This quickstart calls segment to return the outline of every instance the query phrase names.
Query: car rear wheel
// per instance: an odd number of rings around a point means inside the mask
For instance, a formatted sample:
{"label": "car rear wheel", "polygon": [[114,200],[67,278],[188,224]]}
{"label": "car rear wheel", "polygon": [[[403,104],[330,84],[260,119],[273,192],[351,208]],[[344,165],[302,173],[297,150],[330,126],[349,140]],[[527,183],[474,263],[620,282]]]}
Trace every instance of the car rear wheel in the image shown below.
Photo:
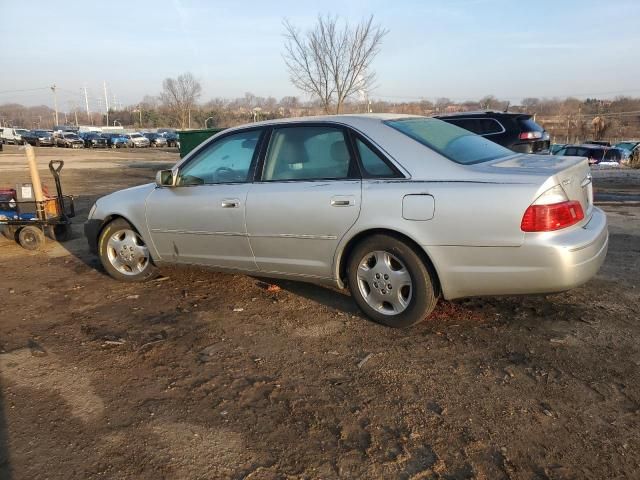
{"label": "car rear wheel", "polygon": [[99,237],[98,250],[101,263],[109,275],[118,280],[129,282],[139,282],[151,279],[158,275],[158,269],[153,263],[149,250],[144,241],[131,225],[125,219],[118,219],[111,222],[104,228]]}
{"label": "car rear wheel", "polygon": [[361,310],[374,321],[390,327],[398,328],[409,327],[425,319],[434,309],[437,302],[435,277],[418,253],[406,243],[390,235],[378,234],[367,238],[359,243],[353,250],[348,261],[348,281],[351,293]]}

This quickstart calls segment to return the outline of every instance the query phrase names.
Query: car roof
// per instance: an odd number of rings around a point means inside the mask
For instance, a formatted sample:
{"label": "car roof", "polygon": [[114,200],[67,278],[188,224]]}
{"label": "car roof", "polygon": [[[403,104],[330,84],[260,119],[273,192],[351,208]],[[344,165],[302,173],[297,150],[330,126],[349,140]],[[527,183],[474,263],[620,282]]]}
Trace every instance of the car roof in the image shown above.
{"label": "car roof", "polygon": [[328,122],[337,123],[354,126],[363,122],[373,122],[378,123],[382,121],[409,118],[430,118],[422,116],[405,114],[383,113],[371,113],[369,114],[347,114],[327,115],[300,117],[295,117],[267,120],[234,127],[228,130],[250,127],[251,126],[263,126],[292,123],[307,123]]}
{"label": "car roof", "polygon": [[564,145],[565,148],[576,147],[584,148],[589,149],[606,149],[613,148],[604,145],[594,144],[568,144]]}
{"label": "car roof", "polygon": [[526,113],[510,112],[499,111],[489,110],[483,110],[479,111],[471,111],[457,112],[447,113],[435,115],[436,118],[464,117],[481,117],[486,116],[490,117],[495,116],[520,117],[531,117],[531,115]]}

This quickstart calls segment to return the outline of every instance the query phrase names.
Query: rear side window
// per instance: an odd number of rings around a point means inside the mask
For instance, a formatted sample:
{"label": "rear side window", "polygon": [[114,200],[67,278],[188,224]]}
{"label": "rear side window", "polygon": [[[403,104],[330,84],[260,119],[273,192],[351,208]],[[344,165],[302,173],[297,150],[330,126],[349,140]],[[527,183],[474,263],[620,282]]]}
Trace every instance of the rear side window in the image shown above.
{"label": "rear side window", "polygon": [[384,123],[451,160],[461,164],[475,164],[513,155],[513,152],[481,136],[473,134],[466,130],[438,119],[432,118],[408,118],[410,119],[389,120]]}
{"label": "rear side window", "polygon": [[267,153],[263,173],[263,180],[268,181],[331,179],[345,179],[350,176],[351,158],[343,130],[338,128],[321,126],[310,126],[306,127],[287,127],[273,130]]}
{"label": "rear side window", "polygon": [[447,123],[455,125],[470,131],[479,135],[491,135],[501,133],[505,130],[497,120],[490,118],[467,118],[465,119],[446,119]]}
{"label": "rear side window", "polygon": [[356,145],[363,169],[368,176],[375,177],[392,177],[396,176],[395,172],[392,169],[379,155],[372,150],[363,142],[359,139],[356,139]]}
{"label": "rear side window", "polygon": [[544,131],[543,127],[538,124],[530,117],[521,117],[517,120],[522,132],[542,132]]}

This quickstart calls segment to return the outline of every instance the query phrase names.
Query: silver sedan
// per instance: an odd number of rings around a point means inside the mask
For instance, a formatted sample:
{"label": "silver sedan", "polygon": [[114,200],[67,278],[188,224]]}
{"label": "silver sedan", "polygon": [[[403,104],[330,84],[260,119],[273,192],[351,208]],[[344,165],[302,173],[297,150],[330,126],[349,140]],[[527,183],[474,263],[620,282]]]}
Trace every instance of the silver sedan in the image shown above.
{"label": "silver sedan", "polygon": [[470,296],[559,292],[578,286],[594,276],[604,260],[609,242],[605,213],[593,206],[591,175],[586,158],[517,154],[484,138],[436,119],[392,114],[314,117],[261,122],[225,130],[200,145],[170,170],[159,171],[155,183],[119,191],[97,200],[84,227],[91,249],[98,254],[107,273],[124,282],[151,279],[162,264],[198,264],[217,270],[321,283],[349,289],[356,303],[373,320],[392,327],[410,326],[429,316],[440,296],[449,299]]}

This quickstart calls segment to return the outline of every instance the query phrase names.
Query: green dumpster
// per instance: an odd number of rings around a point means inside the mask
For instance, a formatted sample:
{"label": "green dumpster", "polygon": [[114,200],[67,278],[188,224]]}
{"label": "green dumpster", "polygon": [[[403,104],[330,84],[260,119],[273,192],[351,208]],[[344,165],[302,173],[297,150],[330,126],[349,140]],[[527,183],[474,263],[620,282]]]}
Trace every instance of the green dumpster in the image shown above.
{"label": "green dumpster", "polygon": [[211,129],[206,129],[188,130],[178,131],[180,146],[180,157],[183,157],[207,139],[223,130],[222,128],[215,128]]}

